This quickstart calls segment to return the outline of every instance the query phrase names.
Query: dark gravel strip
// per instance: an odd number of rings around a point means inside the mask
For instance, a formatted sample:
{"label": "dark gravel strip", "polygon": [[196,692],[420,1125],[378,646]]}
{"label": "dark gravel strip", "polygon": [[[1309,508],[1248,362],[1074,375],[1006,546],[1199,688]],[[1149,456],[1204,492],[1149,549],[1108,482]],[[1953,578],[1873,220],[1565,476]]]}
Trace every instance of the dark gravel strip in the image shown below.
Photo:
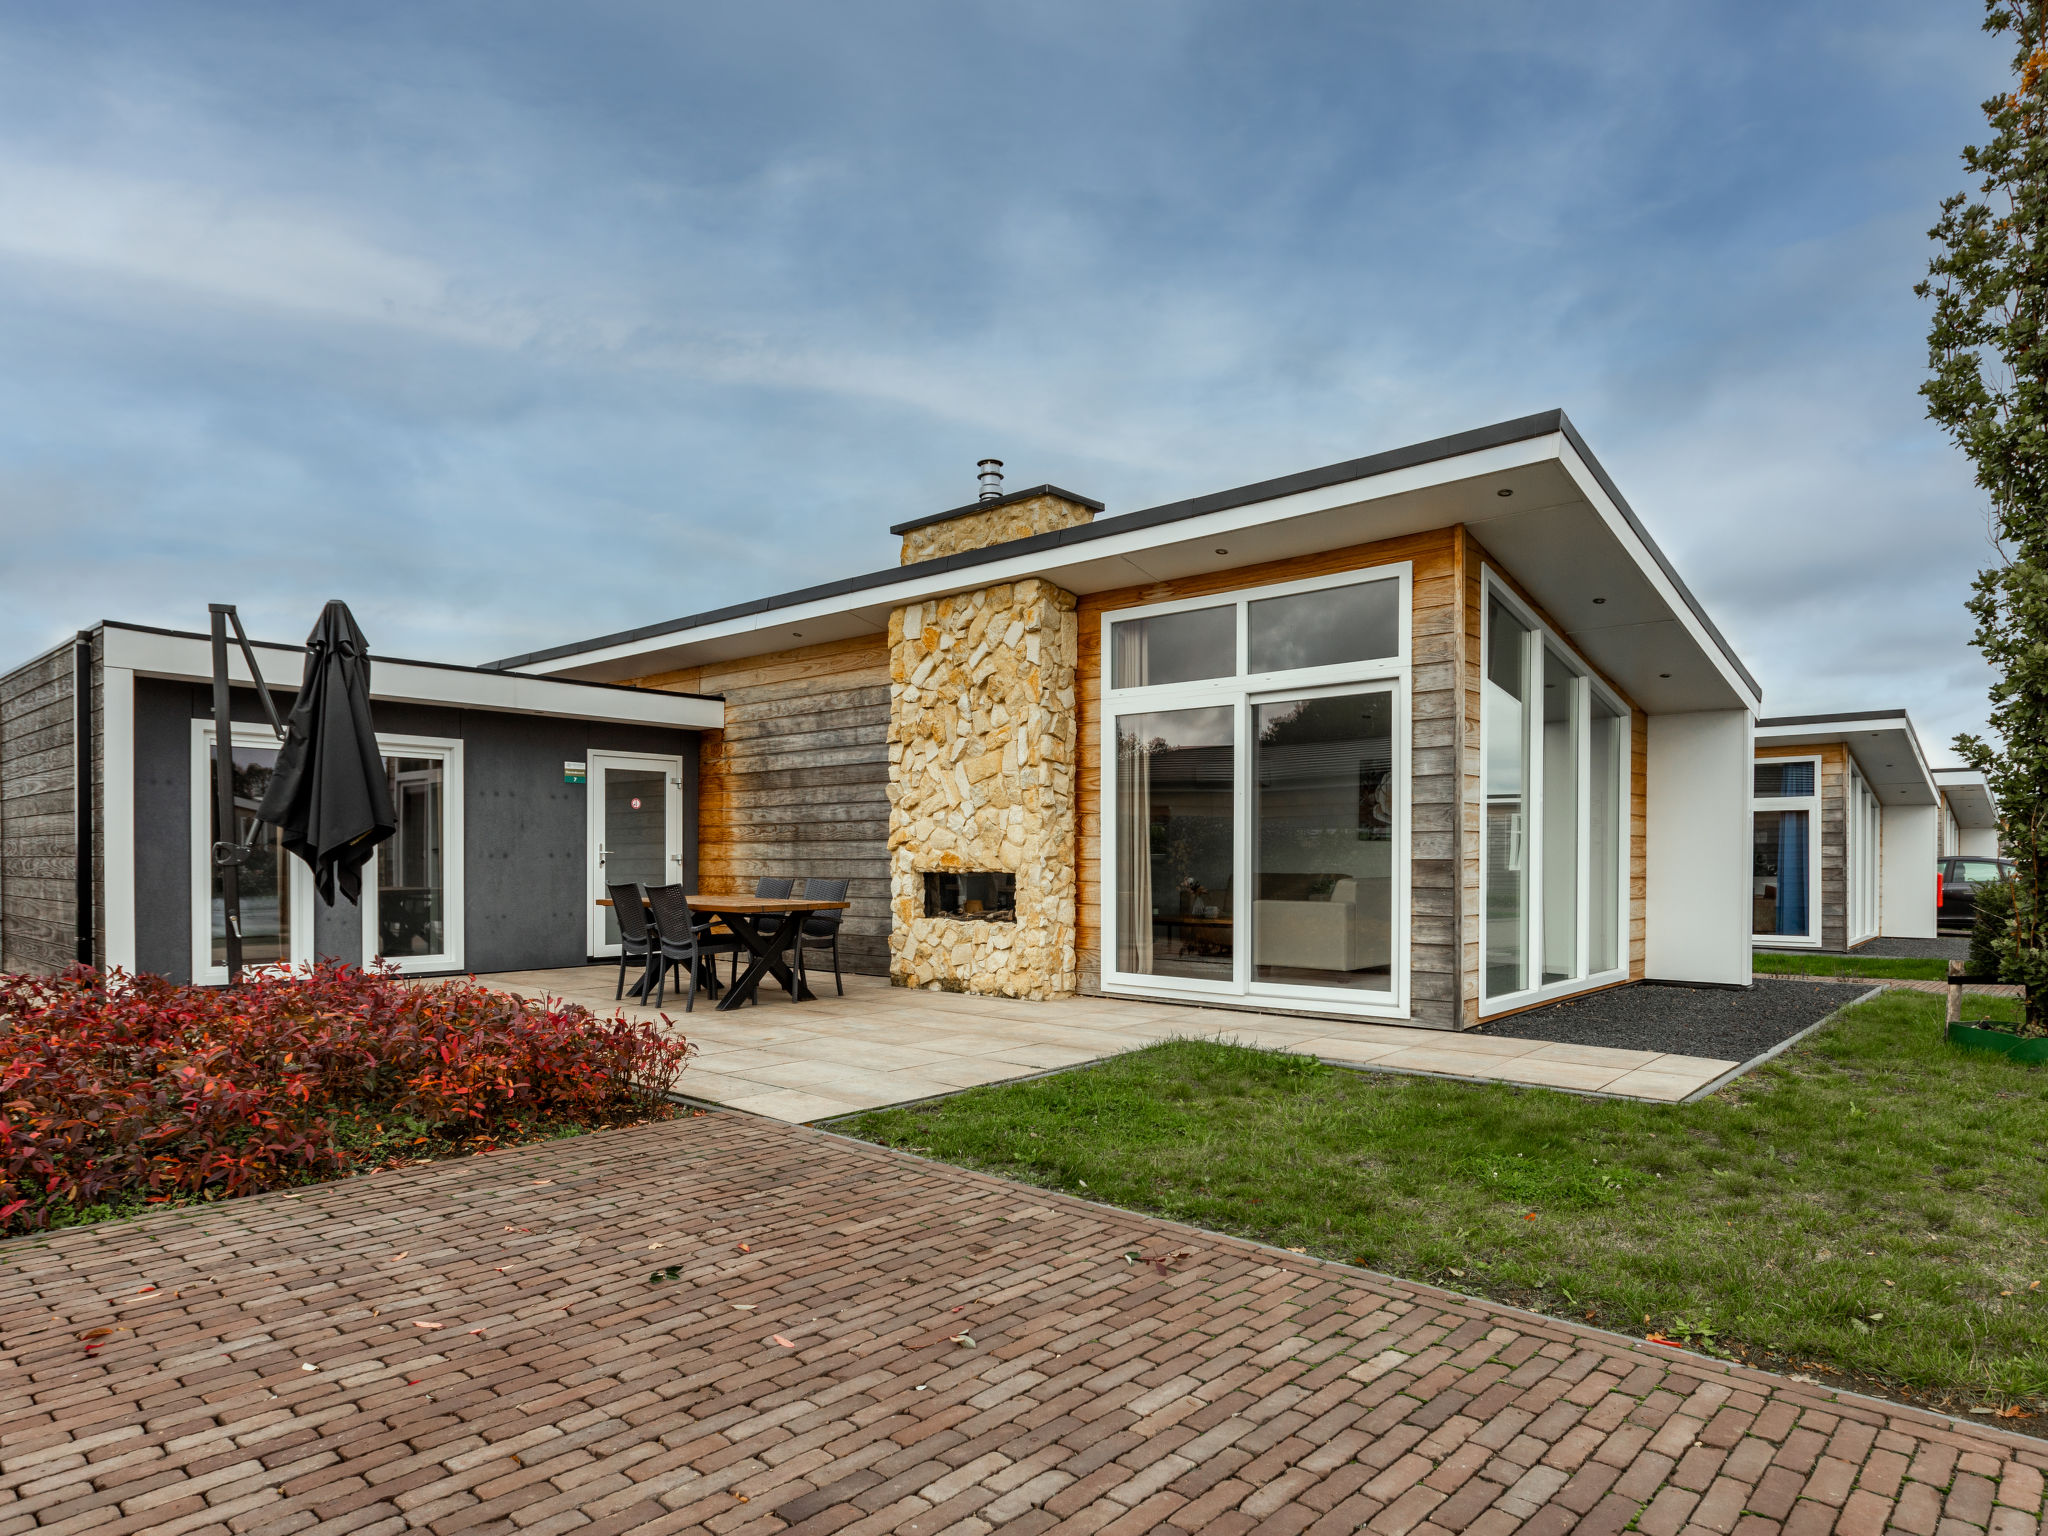
{"label": "dark gravel strip", "polygon": [[[1769,952],[1796,954],[1848,954],[1859,957],[1904,958],[1925,958],[1967,960],[1970,940],[1967,936],[1947,936],[1938,938],[1877,938],[1847,951],[1836,950],[1790,949]],[[1768,945],[1758,947],[1768,952]]]}
{"label": "dark gravel strip", "polygon": [[1508,1037],[1746,1061],[1810,1026],[1849,1000],[1842,985],[1832,981],[1759,979],[1748,989],[1700,988],[1642,982],[1564,1001],[1482,1026],[1479,1033]]}

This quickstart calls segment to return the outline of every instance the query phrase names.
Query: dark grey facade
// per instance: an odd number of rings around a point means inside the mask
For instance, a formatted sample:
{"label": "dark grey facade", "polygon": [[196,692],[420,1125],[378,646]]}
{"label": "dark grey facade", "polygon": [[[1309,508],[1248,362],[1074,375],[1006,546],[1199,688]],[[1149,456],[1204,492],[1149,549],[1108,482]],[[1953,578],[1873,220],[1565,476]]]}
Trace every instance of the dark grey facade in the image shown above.
{"label": "dark grey facade", "polygon": [[[605,750],[680,755],[684,765],[684,882],[694,884],[696,866],[697,737],[693,732],[641,726],[375,702],[371,712],[378,732],[460,739],[463,752],[464,960],[467,971],[481,973],[579,965],[586,957],[587,785],[563,783],[563,764]],[[189,981],[192,947],[191,722],[211,718],[210,690],[197,684],[136,680],[136,968]],[[316,909],[315,953],[360,964],[360,924],[354,907],[341,900],[334,909]],[[263,722],[254,692],[235,690],[232,709],[237,722]]]}

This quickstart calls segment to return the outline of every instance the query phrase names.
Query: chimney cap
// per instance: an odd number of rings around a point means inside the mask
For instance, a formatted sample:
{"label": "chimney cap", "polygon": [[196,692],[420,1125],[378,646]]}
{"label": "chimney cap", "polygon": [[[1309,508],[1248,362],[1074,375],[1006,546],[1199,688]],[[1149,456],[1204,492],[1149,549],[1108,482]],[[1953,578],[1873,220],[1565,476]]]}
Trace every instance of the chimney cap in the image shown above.
{"label": "chimney cap", "polygon": [[1041,484],[1005,494],[992,500],[983,500],[931,514],[891,526],[890,535],[900,536],[916,529],[989,510],[994,507],[1023,501],[1042,496],[1056,497],[1096,513],[1105,510],[1104,503],[1049,484]]}
{"label": "chimney cap", "polygon": [[1003,460],[990,457],[977,461],[979,487],[979,501],[990,501],[1001,499]]}

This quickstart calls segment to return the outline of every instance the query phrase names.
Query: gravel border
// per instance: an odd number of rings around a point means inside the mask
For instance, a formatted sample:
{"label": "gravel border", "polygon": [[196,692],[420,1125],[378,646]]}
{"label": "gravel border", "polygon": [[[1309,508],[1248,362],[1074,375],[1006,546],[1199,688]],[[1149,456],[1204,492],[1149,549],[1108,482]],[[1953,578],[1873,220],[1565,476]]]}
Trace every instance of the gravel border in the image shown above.
{"label": "gravel border", "polygon": [[1804,1031],[1844,1005],[1841,985],[1832,981],[1759,977],[1749,988],[1713,988],[1640,982],[1567,1000],[1480,1026],[1479,1034],[1568,1044],[1619,1048],[1746,1062]]}
{"label": "gravel border", "polygon": [[1927,958],[1967,961],[1970,942],[1968,935],[1951,935],[1937,938],[1877,938],[1848,950],[1800,948],[1775,949],[1764,945],[1755,946],[1759,953],[1850,955],[1857,957],[1902,958]]}

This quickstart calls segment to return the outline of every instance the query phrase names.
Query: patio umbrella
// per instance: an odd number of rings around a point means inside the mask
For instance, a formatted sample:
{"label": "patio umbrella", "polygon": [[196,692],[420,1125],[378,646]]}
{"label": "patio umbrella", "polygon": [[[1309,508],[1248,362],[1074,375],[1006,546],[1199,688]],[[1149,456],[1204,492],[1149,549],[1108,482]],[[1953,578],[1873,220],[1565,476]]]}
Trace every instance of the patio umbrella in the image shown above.
{"label": "patio umbrella", "polygon": [[362,866],[372,857],[377,844],[393,835],[396,825],[385,770],[370,718],[370,663],[366,642],[344,602],[330,601],[308,638],[303,682],[286,724],[286,736],[257,818],[280,827],[283,845],[310,865],[322,900],[332,906],[337,888],[353,903],[360,900]]}

